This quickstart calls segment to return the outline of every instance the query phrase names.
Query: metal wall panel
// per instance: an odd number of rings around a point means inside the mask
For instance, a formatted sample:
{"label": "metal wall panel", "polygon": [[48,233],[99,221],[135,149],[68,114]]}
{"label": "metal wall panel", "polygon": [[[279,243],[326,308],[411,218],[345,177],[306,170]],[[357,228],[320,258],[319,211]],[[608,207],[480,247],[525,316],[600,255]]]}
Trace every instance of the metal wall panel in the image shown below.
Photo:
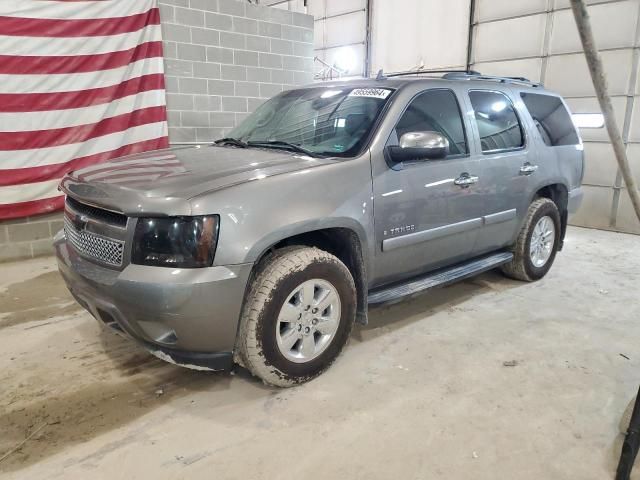
{"label": "metal wall panel", "polygon": [[[631,204],[630,199],[624,188],[620,193],[620,200],[618,210],[617,209],[616,225],[619,230],[629,232],[640,233],[640,229],[638,227],[638,220]],[[636,178],[640,175],[636,169]]]}
{"label": "metal wall panel", "polygon": [[[473,31],[472,68],[487,74],[511,76],[524,76],[535,81],[541,81],[549,88],[563,94],[572,110],[577,113],[599,113],[600,111],[570,8],[569,0],[477,0]],[[593,0],[588,2],[594,32],[608,78],[609,88],[617,119],[627,145],[629,159],[636,176],[640,178],[640,87],[638,80],[638,69],[640,65],[640,0]],[[605,129],[582,129],[581,135],[585,144],[585,199],[582,209],[570,219],[572,224],[640,233],[640,227],[634,218]]]}
{"label": "metal wall panel", "polygon": [[[475,62],[542,56],[543,43],[546,20],[546,15],[539,14],[480,24],[476,27],[475,38],[475,48],[473,57]],[[517,38],[517,42],[512,40]]]}
{"label": "metal wall panel", "polygon": [[317,19],[334,16],[358,10],[364,10],[366,7],[366,0],[307,0],[307,13],[314,16]]}
{"label": "metal wall panel", "polygon": [[[557,10],[562,9],[566,9],[570,8],[570,0],[555,0],[554,8]],[[594,5],[606,3],[614,3],[620,0],[586,0],[586,5]]]}
{"label": "metal wall panel", "polygon": [[314,16],[315,19],[317,20],[326,16],[326,4],[325,0],[310,0],[307,5],[307,13]]}
{"label": "metal wall panel", "polygon": [[[545,81],[545,86],[568,97],[582,97],[595,96],[595,93],[584,55],[580,53],[554,56],[549,57]],[[627,94],[631,71],[632,49],[605,51],[601,52],[601,58],[607,74],[609,93],[614,96]]]}
{"label": "metal wall panel", "polygon": [[583,182],[590,185],[599,186],[613,187],[616,179],[616,171],[617,165],[613,151],[612,145],[608,142],[585,142],[584,146],[585,160],[585,168]]}
{"label": "metal wall panel", "polygon": [[[640,108],[637,108],[640,101],[640,97],[634,97],[634,104],[635,108],[633,110],[630,121],[629,141],[637,143],[640,142]],[[638,154],[634,157],[635,161],[640,161],[638,158]]]}
{"label": "metal wall panel", "polygon": [[480,22],[486,22],[491,20],[502,19],[521,16],[529,14],[545,12],[547,7],[547,0],[513,1],[515,0],[477,0],[476,6],[477,20]]}
{"label": "metal wall panel", "polygon": [[631,169],[637,178],[640,178],[640,144],[636,143],[631,143],[629,146],[627,151],[630,163]]}
{"label": "metal wall panel", "polygon": [[[366,7],[366,0],[324,0],[326,3],[326,16],[330,16],[329,17],[338,15],[356,10],[364,10]],[[313,0],[310,2],[313,3]]]}
{"label": "metal wall panel", "polygon": [[473,68],[483,73],[501,76],[521,76],[536,82],[540,82],[541,78],[542,59],[539,57],[515,60],[508,60],[493,62],[478,62],[473,64]]}
{"label": "metal wall panel", "polygon": [[324,44],[325,48],[363,43],[365,38],[363,28],[366,24],[366,15],[364,10],[360,10],[355,12],[334,17],[330,17],[325,20],[326,36],[326,40]]}
{"label": "metal wall panel", "polygon": [[410,70],[422,66],[426,68],[463,68],[466,64],[470,4],[470,0],[403,0],[402,2],[380,1],[373,1],[372,40],[372,72],[382,68],[386,72]]}
{"label": "metal wall panel", "polygon": [[[600,50],[616,48],[627,48],[633,45],[639,4],[637,0],[630,0],[619,2],[596,5],[589,8],[593,31]],[[553,27],[550,46],[550,54],[582,52],[582,47],[576,27],[572,11],[568,9],[553,13]]]}
{"label": "metal wall panel", "polygon": [[[585,97],[583,98],[567,98],[566,100],[572,113],[582,113],[587,114],[601,111],[596,97]],[[583,141],[602,142],[609,142],[609,137],[605,128],[598,129],[582,129],[581,134]],[[612,97],[612,102],[615,112],[616,120],[620,126],[624,125],[627,99],[623,96]],[[640,125],[637,127],[640,129]]]}
{"label": "metal wall panel", "polygon": [[583,203],[578,212],[571,217],[570,224],[592,228],[607,228],[607,223],[611,213],[611,206],[613,202],[614,194],[614,190],[609,187],[602,187],[587,185],[583,185],[584,195]]}
{"label": "metal wall panel", "polygon": [[[308,12],[315,17],[315,39],[314,43],[317,57],[332,65],[341,49],[348,49],[355,55],[356,63],[346,75],[355,76],[363,75],[365,71],[367,18],[366,11],[366,0],[308,0],[307,4]],[[321,69],[323,65],[317,64],[316,68]]]}
{"label": "metal wall panel", "polygon": [[[336,63],[336,59],[340,52],[343,46],[332,48],[327,48],[316,51],[316,55],[322,60],[328,64],[332,65]],[[365,64],[366,53],[366,49],[364,44],[359,44],[355,45],[350,45],[349,47],[352,51],[355,57],[355,62],[358,67],[359,68]]]}
{"label": "metal wall panel", "polygon": [[305,6],[305,0],[256,0],[255,4],[256,3],[267,6],[301,13],[305,13],[312,14],[308,12]]}

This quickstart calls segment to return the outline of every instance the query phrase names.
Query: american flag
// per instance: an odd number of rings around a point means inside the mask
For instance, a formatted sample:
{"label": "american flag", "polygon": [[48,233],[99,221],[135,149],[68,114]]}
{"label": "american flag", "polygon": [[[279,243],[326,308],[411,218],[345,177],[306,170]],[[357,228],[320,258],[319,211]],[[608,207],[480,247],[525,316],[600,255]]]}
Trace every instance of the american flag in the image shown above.
{"label": "american flag", "polygon": [[0,0],[0,219],[15,218],[53,211],[63,207],[63,198],[57,188],[60,180],[66,172],[129,154],[168,147],[168,142],[160,20],[156,0],[100,0],[84,1]]}

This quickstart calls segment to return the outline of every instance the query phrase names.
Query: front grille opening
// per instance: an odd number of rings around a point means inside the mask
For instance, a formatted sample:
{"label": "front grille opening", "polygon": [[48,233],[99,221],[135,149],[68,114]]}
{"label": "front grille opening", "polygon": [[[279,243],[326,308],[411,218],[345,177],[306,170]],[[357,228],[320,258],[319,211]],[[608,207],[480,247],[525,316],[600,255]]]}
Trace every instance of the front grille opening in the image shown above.
{"label": "front grille opening", "polygon": [[67,240],[73,247],[76,251],[85,256],[115,267],[119,267],[123,264],[124,242],[103,237],[84,230],[77,229],[70,219],[65,214],[64,221],[64,229]]}
{"label": "front grille opening", "polygon": [[105,223],[125,228],[127,223],[127,216],[81,203],[67,195],[66,202],[75,212],[86,215],[90,217]]}

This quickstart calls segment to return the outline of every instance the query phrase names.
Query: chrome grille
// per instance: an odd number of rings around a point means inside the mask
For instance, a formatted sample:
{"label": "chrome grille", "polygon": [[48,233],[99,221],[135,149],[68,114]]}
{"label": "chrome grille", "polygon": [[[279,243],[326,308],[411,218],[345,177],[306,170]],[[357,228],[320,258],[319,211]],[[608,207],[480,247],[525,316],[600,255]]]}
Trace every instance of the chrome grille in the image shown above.
{"label": "chrome grille", "polygon": [[65,214],[64,221],[64,229],[68,241],[80,254],[112,266],[121,267],[123,260],[124,242],[122,241],[106,238],[84,230],[78,230]]}

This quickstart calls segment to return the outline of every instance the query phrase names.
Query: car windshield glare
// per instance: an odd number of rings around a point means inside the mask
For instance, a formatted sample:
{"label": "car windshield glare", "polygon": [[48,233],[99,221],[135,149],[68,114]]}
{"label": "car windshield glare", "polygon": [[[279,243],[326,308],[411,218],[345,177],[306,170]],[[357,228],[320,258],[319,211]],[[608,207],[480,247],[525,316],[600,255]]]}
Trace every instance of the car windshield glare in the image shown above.
{"label": "car windshield glare", "polygon": [[324,87],[293,90],[284,92],[264,103],[240,125],[230,132],[228,136],[250,145],[257,144],[262,147],[280,148],[287,149],[286,144],[299,147],[311,153],[319,155],[349,157],[356,155],[361,150],[392,91],[385,88]]}

